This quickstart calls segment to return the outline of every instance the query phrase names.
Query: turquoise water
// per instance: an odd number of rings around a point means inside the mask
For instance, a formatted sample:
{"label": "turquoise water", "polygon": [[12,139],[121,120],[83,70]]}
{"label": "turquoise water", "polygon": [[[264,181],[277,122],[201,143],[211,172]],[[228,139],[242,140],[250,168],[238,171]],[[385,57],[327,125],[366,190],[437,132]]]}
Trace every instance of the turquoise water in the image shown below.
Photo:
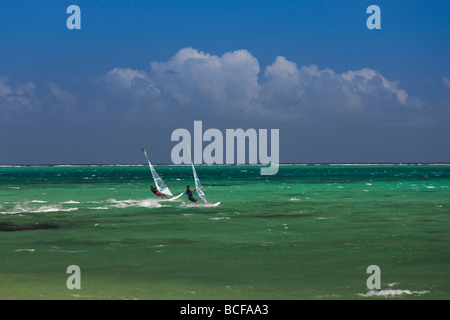
{"label": "turquoise water", "polygon": [[[0,167],[0,299],[342,299],[450,299],[450,165],[285,165],[273,176],[261,176],[258,166],[200,166],[196,168],[209,203],[222,202],[216,207],[190,204],[185,195],[174,202],[162,201],[150,193],[151,177],[147,166],[84,166]],[[190,166],[155,166],[174,194],[184,193],[186,184],[194,185]],[[75,264],[81,269],[81,290],[68,290],[66,268]],[[371,265],[379,266],[381,273],[381,290],[368,290],[366,268]]]}

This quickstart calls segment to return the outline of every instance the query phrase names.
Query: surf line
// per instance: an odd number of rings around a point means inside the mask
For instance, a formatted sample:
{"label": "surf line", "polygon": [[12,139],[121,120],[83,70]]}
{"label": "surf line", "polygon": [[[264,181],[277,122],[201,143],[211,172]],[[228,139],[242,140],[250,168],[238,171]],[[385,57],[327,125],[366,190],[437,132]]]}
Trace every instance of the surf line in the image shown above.
{"label": "surf line", "polygon": [[192,306],[189,304],[185,307],[181,307],[180,314],[185,315],[207,315],[209,319],[209,317],[211,317],[214,311],[214,307],[208,307],[200,306],[198,307]]}
{"label": "surf line", "polygon": [[[226,140],[225,147],[226,155],[225,164],[246,164],[246,153],[248,156],[248,164],[258,164],[258,157],[260,164],[267,165],[271,167],[264,167],[260,169],[261,175],[273,175],[277,173],[279,168],[279,129],[270,129],[270,157],[269,154],[268,134],[267,129],[260,129],[257,131],[252,128],[246,130],[240,129],[226,129],[225,136]],[[173,131],[171,137],[171,141],[180,141],[172,148],[171,157],[173,164],[191,164],[190,156],[186,149],[189,148],[193,151],[194,160],[193,164],[202,164],[203,160],[207,164],[224,164],[224,159],[223,155],[224,149],[224,137],[220,129],[210,128],[203,133],[202,121],[194,121],[194,134],[193,136],[194,148],[191,147],[191,134],[187,129],[179,128]],[[203,141],[210,141],[210,143],[203,149]],[[247,147],[246,140],[248,140],[248,154]]]}

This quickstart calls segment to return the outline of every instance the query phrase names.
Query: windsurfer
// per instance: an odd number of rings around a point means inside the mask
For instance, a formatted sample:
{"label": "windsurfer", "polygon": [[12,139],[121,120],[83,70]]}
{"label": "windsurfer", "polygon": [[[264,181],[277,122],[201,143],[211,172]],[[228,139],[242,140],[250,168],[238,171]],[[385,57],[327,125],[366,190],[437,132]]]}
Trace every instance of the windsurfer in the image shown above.
{"label": "windsurfer", "polygon": [[194,198],[193,197],[193,192],[196,192],[196,189],[192,190],[190,190],[190,186],[188,185],[187,184],[187,189],[186,194],[188,195],[188,199],[196,204],[198,204],[198,201]]}
{"label": "windsurfer", "polygon": [[160,192],[152,185],[151,188],[151,190],[156,196],[161,197],[167,199],[167,196],[164,194]]}

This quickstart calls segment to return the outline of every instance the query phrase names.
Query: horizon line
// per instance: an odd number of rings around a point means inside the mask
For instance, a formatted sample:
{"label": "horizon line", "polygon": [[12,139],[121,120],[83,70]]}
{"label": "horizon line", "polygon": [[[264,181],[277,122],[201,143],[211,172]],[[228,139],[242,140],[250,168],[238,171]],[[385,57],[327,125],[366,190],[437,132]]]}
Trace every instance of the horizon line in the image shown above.
{"label": "horizon line", "polygon": [[[297,165],[301,166],[314,165],[450,165],[450,162],[305,162],[303,163],[291,162],[278,163],[279,166]],[[0,167],[65,167],[88,166],[148,166],[148,163],[136,163],[132,164],[128,163],[83,163],[85,164],[77,163],[71,164],[0,164]],[[205,164],[207,163],[195,164],[193,165],[200,166],[269,166],[271,163],[265,164],[247,164],[249,163],[241,164]],[[191,164],[156,163],[152,165],[165,166],[191,166]]]}

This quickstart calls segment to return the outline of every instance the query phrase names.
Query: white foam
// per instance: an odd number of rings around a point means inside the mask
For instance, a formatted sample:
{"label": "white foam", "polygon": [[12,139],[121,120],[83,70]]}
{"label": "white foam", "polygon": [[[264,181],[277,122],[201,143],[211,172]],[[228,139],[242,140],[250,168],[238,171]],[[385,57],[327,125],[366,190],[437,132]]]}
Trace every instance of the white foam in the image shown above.
{"label": "white foam", "polygon": [[89,251],[87,250],[63,250],[58,248],[58,250],[48,250],[52,252],[59,251],[57,252],[73,253],[80,253]]}
{"label": "white foam", "polygon": [[62,209],[60,206],[56,205],[50,205],[39,207],[31,207],[27,204],[23,204],[18,204],[10,211],[4,212],[0,212],[2,214],[11,214],[32,213],[39,213],[60,212],[67,212],[74,211],[78,210],[78,208],[74,208]]}
{"label": "white foam", "polygon": [[30,202],[35,203],[47,203],[47,201],[37,200],[33,200]]}
{"label": "white foam", "polygon": [[158,244],[160,245],[156,245],[148,246],[151,248],[160,248],[167,247],[167,245],[163,244]]}
{"label": "white foam", "polygon": [[399,284],[398,282],[392,282],[394,283],[389,283],[388,286],[391,287],[392,287]]}
{"label": "white foam", "polygon": [[33,252],[36,250],[34,249],[18,249],[14,251],[19,252],[24,251],[29,252]]}
{"label": "white foam", "polygon": [[404,294],[411,295],[420,295],[425,294],[430,292],[428,291],[415,291],[396,289],[386,289],[388,290],[383,290],[375,291],[377,290],[372,290],[364,294],[359,293],[358,295],[365,297],[374,297],[372,296],[381,297],[388,297],[404,295]]}
{"label": "white foam", "polygon": [[66,212],[75,211],[79,209],[77,208],[72,208],[62,209],[58,206],[52,205],[54,206],[44,206],[36,210],[32,210],[28,212],[34,213],[51,212]]}
{"label": "white foam", "polygon": [[144,200],[138,201],[136,202],[136,206],[141,207],[151,208],[152,207],[162,207],[158,200],[152,199],[146,199],[148,200]]}
{"label": "white foam", "polygon": [[69,201],[61,202],[64,204],[78,204],[81,202],[70,200]]}
{"label": "white foam", "polygon": [[290,198],[291,201],[297,201],[301,199],[295,198]]}
{"label": "white foam", "polygon": [[212,203],[203,203],[205,204],[201,203],[197,204],[191,203],[193,204],[188,204],[184,206],[187,207],[201,207],[199,208],[206,207],[216,207],[219,205]]}
{"label": "white foam", "polygon": [[123,200],[119,201],[115,199],[109,199],[108,202],[113,203],[112,207],[118,208],[139,207],[151,208],[156,207],[163,207],[159,202],[159,200],[155,199],[135,200],[130,200],[132,199],[127,200]]}

